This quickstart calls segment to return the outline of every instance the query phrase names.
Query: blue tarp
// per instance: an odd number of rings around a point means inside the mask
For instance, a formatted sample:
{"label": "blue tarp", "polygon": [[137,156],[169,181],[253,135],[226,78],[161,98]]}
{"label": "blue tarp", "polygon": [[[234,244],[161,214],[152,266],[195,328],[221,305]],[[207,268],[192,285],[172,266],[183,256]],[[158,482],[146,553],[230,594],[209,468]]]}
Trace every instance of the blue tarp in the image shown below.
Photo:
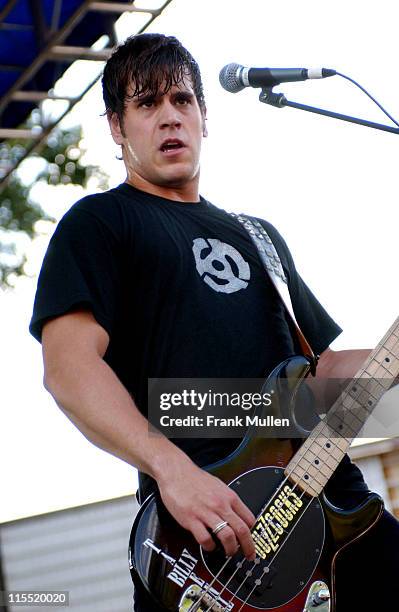
{"label": "blue tarp", "polygon": [[[48,0],[17,0],[0,25],[0,101],[20,76],[35,60],[42,50],[83,3],[82,0]],[[116,14],[88,11],[66,38],[58,44],[76,46],[89,47],[104,34],[112,36]],[[48,91],[71,63],[58,60],[46,61],[33,76],[21,88],[28,91]],[[0,127],[15,128],[22,124],[37,104],[29,102],[10,101],[0,116]],[[10,4],[10,0],[0,0],[0,15]],[[55,29],[51,29],[54,19],[58,16]],[[129,4],[129,0],[122,0]],[[19,27],[12,27],[12,23]]]}

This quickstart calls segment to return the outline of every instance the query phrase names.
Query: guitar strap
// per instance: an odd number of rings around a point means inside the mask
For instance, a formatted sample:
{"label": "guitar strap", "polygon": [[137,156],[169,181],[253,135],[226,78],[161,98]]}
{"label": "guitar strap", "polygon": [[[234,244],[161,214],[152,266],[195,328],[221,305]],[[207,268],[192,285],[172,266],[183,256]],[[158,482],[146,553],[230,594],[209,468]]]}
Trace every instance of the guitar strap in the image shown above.
{"label": "guitar strap", "polygon": [[278,254],[272,241],[267,232],[261,223],[255,219],[251,219],[243,214],[230,213],[246,230],[250,238],[256,247],[262,263],[271,281],[282,301],[294,325],[302,352],[310,361],[312,368],[312,374],[316,369],[318,358],[314,353],[311,347],[300,328],[295,316],[290,295],[289,293],[287,280]]}

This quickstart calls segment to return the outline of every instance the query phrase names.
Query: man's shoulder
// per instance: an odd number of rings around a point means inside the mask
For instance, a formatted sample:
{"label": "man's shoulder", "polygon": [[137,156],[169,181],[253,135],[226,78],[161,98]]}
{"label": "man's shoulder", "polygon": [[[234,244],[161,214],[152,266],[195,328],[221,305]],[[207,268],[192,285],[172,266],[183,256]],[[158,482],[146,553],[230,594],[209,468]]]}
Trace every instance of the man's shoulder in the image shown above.
{"label": "man's shoulder", "polygon": [[120,189],[120,185],[105,191],[86,195],[74,203],[63,216],[60,222],[60,226],[77,223],[81,223],[83,219],[90,220],[95,220],[102,224],[108,225],[114,227],[123,224],[124,215],[122,210],[127,206],[126,197]]}
{"label": "man's shoulder", "polygon": [[118,186],[104,191],[85,195],[73,204],[69,210],[68,213],[79,211],[84,211],[95,214],[97,212],[107,211],[109,207],[115,207],[115,205],[123,199],[118,191]]}

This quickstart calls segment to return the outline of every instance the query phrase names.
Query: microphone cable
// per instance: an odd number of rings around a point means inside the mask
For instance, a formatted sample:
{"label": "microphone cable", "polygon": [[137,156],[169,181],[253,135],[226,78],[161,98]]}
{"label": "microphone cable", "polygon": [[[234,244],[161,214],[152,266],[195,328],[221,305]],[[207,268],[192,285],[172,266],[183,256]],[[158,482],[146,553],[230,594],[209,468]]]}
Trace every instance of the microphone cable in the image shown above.
{"label": "microphone cable", "polygon": [[399,122],[395,120],[373,96],[363,87],[357,82],[353,79],[342,73],[336,71],[336,75],[340,76],[354,84],[356,86],[371,99],[394,124],[399,127]]}

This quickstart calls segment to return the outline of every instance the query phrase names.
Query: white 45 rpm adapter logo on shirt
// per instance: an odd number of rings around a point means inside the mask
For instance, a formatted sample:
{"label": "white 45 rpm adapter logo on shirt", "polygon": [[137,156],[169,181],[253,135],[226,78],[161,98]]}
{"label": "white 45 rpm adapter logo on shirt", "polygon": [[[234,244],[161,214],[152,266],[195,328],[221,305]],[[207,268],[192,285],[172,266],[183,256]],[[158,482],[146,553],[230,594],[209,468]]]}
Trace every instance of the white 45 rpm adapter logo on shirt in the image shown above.
{"label": "white 45 rpm adapter logo on shirt", "polygon": [[[210,239],[196,238],[193,242],[193,251],[196,263],[196,269],[204,281],[213,289],[218,292],[229,293],[236,292],[247,287],[250,279],[250,269],[249,265],[243,258],[239,252],[232,246],[215,239]],[[234,263],[236,270],[233,270],[232,263]],[[204,251],[208,252],[202,257]]]}

